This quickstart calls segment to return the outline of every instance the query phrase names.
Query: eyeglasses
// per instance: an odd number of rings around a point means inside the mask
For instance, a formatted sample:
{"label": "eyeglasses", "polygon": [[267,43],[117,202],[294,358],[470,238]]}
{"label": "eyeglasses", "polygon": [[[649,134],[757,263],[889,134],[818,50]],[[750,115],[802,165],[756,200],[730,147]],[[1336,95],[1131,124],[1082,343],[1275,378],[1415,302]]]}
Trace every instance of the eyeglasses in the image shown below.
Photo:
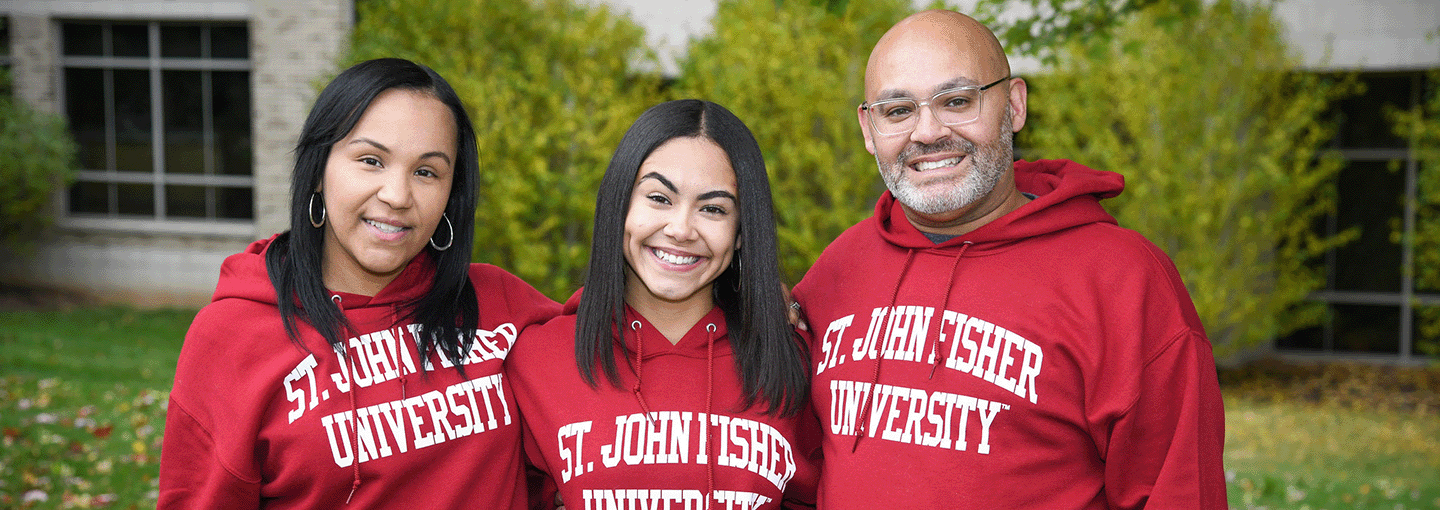
{"label": "eyeglasses", "polygon": [[910,98],[900,98],[883,100],[868,104],[861,103],[860,109],[866,112],[872,127],[881,135],[897,135],[911,132],[918,124],[920,116],[919,109],[921,105],[930,107],[933,116],[945,125],[958,125],[972,122],[979,118],[984,91],[1011,78],[1007,76],[983,86],[965,86],[940,91],[927,100],[920,101]]}

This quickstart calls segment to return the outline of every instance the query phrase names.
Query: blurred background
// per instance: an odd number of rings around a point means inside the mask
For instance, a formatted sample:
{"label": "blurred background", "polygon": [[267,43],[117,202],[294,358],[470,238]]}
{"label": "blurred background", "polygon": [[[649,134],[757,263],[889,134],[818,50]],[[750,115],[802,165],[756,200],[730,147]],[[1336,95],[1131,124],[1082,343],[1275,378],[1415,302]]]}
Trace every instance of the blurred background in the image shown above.
{"label": "blurred background", "polygon": [[285,228],[294,141],[318,89],[339,70],[361,59],[398,55],[433,67],[455,85],[477,125],[482,177],[475,258],[507,268],[557,300],[567,298],[584,275],[596,185],[621,134],[644,108],[668,99],[696,96],[726,105],[753,129],[766,156],[776,200],[783,270],[793,284],[839,231],[868,215],[882,188],[856,122],[865,61],[878,36],[904,15],[935,5],[970,13],[996,29],[1018,75],[1030,82],[1030,120],[1015,140],[1020,159],[1063,158],[1126,175],[1126,192],[1103,203],[1125,226],[1140,231],[1174,258],[1215,346],[1227,403],[1227,467],[1236,508],[1440,508],[1440,63],[1440,6],[1433,0],[975,0],[944,2],[901,0],[2,0],[0,9],[0,243],[0,508],[151,507],[165,399],[183,331],[213,290],[222,258]]}

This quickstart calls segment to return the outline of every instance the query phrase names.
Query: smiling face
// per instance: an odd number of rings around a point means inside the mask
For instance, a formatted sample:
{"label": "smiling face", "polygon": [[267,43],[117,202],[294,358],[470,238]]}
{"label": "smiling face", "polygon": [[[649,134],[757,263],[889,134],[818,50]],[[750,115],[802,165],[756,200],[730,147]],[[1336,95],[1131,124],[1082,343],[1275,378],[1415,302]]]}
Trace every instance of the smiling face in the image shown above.
{"label": "smiling face", "polygon": [[[931,108],[921,108],[915,128],[907,133],[886,136],[875,132],[864,110],[857,110],[868,150],[875,156],[880,173],[892,193],[909,212],[939,224],[970,221],[994,211],[1013,194],[1014,185],[1011,170],[1013,132],[1023,126],[1025,118],[1025,86],[1022,80],[1012,79],[982,91],[979,118],[966,124],[946,125],[936,119]],[[954,12],[932,11],[916,15],[896,25],[877,45],[866,68],[866,102],[901,97],[924,99],[953,87],[985,85],[1010,74],[1002,51],[986,27]]]}
{"label": "smiling face", "polygon": [[350,132],[331,148],[320,189],[327,212],[322,267],[324,284],[332,290],[373,296],[397,276],[426,245],[439,224],[449,197],[457,148],[455,119],[449,109],[433,96],[417,91],[393,89],[378,94]]}
{"label": "smiling face", "polygon": [[624,255],[626,262],[626,302],[638,310],[681,305],[708,311],[714,305],[711,289],[715,280],[730,264],[738,245],[737,237],[739,222],[736,175],[724,150],[707,137],[672,138],[654,150],[640,166],[630,198],[630,205],[624,224]]}

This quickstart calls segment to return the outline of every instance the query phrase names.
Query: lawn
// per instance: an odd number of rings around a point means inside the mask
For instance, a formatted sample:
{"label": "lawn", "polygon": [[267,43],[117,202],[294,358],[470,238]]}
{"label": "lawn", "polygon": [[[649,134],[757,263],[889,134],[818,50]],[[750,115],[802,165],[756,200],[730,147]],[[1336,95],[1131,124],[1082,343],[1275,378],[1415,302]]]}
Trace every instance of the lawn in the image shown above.
{"label": "lawn", "polygon": [[0,377],[0,430],[4,430],[0,455],[0,508],[155,508],[156,481],[166,402],[182,337],[195,311],[143,311],[114,307],[87,307],[68,310],[0,310],[0,366],[6,367]]}
{"label": "lawn", "polygon": [[[155,508],[159,453],[167,393],[183,334],[195,312],[191,310],[141,311],[127,308],[82,306],[59,310],[48,308],[0,309],[0,429],[4,433],[0,456],[0,508]],[[1225,457],[1231,507],[1239,509],[1440,509],[1440,367],[1402,368],[1349,365],[1298,366],[1271,364],[1221,372],[1226,401],[1227,445]]]}

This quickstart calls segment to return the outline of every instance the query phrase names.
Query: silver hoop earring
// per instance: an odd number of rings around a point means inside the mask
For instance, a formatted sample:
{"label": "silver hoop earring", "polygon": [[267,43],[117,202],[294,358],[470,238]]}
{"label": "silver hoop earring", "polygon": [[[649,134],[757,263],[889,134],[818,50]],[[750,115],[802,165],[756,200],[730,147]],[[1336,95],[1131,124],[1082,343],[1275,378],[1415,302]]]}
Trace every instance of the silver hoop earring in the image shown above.
{"label": "silver hoop earring", "polygon": [[735,269],[736,276],[732,283],[733,283],[732,287],[737,293],[740,289],[741,285],[741,281],[743,278],[743,270],[741,264],[740,250],[735,250],[733,260],[733,265]]}
{"label": "silver hoop earring", "polygon": [[315,218],[314,211],[315,197],[320,195],[319,191],[311,194],[307,208],[310,223],[313,227],[318,228],[323,227],[327,218],[327,214],[322,198],[320,211],[321,213],[318,222]]}
{"label": "silver hoop earring", "polygon": [[449,235],[447,243],[443,246],[440,246],[435,242],[433,234],[429,241],[430,246],[437,251],[445,251],[453,245],[454,237],[453,225],[448,219],[448,215],[442,213],[442,218],[445,222],[449,231]]}

